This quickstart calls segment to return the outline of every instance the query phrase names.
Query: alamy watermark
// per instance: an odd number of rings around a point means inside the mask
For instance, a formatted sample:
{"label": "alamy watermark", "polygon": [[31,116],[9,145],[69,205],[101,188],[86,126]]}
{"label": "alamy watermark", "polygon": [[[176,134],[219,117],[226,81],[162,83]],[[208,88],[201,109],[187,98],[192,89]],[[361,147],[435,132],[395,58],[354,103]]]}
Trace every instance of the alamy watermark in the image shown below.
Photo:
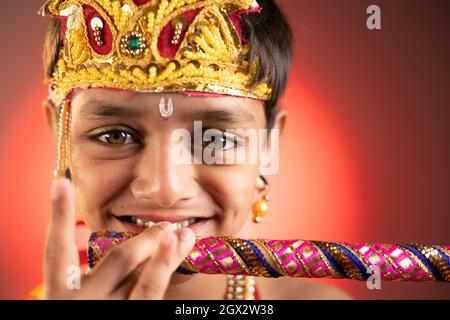
{"label": "alamy watermark", "polygon": [[82,273],[81,268],[77,265],[70,265],[67,269],[66,271],[67,275],[66,285],[67,289],[72,290],[80,290],[81,288],[81,277]]}
{"label": "alamy watermark", "polygon": [[376,265],[370,265],[366,270],[369,275],[370,275],[366,281],[367,288],[370,290],[375,290],[373,289],[380,290],[381,288],[381,273],[380,268]]}
{"label": "alamy watermark", "polygon": [[366,13],[369,14],[366,21],[366,25],[369,30],[381,30],[381,8],[377,5],[371,5],[367,7]]}
{"label": "alamy watermark", "polygon": [[222,130],[209,128],[203,131],[202,121],[194,121],[193,136],[187,128],[180,128],[173,131],[171,137],[171,145],[173,145],[171,152],[171,160],[173,164],[197,164],[216,165],[257,164],[260,168],[260,174],[267,176],[276,174],[279,169],[279,129],[256,129],[252,128],[246,129],[239,128]]}

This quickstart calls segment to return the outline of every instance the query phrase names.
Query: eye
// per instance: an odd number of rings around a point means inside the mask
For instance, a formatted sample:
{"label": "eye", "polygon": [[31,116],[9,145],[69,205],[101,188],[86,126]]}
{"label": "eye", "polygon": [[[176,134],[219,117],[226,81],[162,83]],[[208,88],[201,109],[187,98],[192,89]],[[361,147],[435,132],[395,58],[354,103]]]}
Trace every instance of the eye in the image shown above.
{"label": "eye", "polygon": [[225,132],[218,130],[209,130],[208,133],[203,135],[202,144],[202,148],[213,148],[219,150],[225,151],[234,148],[236,148],[239,144],[235,135]]}
{"label": "eye", "polygon": [[97,139],[105,143],[110,144],[122,145],[131,144],[136,142],[134,137],[129,133],[124,131],[118,130],[115,130],[101,134],[97,136]]}

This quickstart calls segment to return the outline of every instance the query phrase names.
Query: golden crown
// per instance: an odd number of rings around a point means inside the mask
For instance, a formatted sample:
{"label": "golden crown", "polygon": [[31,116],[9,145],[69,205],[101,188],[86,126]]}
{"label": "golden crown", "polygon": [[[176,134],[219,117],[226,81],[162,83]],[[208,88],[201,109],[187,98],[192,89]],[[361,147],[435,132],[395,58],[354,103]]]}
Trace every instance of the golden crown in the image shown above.
{"label": "golden crown", "polygon": [[92,87],[115,88],[141,92],[172,92],[187,91],[222,94],[268,100],[272,91],[265,82],[249,86],[257,66],[257,60],[250,66],[248,60],[249,44],[241,35],[240,22],[241,14],[261,10],[256,1],[248,0],[49,0],[41,10],[41,15],[50,15],[61,19],[63,44],[51,83],[53,91],[64,96],[76,88],[88,88]]}

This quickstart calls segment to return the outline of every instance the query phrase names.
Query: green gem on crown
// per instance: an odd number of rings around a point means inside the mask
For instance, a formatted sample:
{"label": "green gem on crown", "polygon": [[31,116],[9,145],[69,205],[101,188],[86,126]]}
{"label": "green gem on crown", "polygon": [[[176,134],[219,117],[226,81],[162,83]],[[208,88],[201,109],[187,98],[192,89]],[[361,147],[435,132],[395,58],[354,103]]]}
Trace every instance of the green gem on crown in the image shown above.
{"label": "green gem on crown", "polygon": [[130,38],[129,36],[127,43],[127,47],[129,50],[136,51],[142,48],[143,44],[143,42],[139,37],[135,36],[131,36]]}

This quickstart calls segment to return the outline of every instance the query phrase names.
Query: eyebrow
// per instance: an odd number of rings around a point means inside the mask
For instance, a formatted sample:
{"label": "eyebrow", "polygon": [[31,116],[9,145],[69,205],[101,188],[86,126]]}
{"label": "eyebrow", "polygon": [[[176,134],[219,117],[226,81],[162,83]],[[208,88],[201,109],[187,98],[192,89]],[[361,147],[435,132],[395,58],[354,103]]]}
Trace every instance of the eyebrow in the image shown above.
{"label": "eyebrow", "polygon": [[225,110],[200,110],[202,111],[192,113],[192,118],[203,119],[209,119],[222,122],[229,122],[233,123],[242,122],[253,122],[256,120],[253,114],[249,113],[245,111],[233,112]]}
{"label": "eyebrow", "polygon": [[123,116],[142,117],[147,114],[147,110],[136,110],[132,108],[123,106],[105,105],[96,106],[92,108],[88,105],[83,108],[82,113],[84,116],[91,117],[118,117]]}
{"label": "eyebrow", "polygon": [[[195,110],[196,106],[192,106],[192,112],[188,112],[187,118],[194,120],[212,120],[220,122],[236,123],[243,122],[255,122],[256,120],[254,115],[248,112],[242,110],[237,112],[225,110]],[[125,116],[138,118],[147,116],[149,112],[148,110],[139,110],[125,106],[115,105],[96,105],[95,107],[91,107],[94,103],[88,103],[81,111],[83,115],[89,118],[116,117],[121,117]]]}

